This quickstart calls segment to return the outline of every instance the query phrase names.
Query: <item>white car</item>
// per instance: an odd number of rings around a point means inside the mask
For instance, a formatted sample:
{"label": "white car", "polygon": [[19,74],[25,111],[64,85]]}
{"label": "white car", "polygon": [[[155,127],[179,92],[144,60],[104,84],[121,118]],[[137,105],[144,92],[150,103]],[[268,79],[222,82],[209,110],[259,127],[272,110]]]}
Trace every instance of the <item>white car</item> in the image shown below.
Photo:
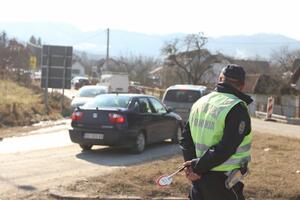
{"label": "white car", "polygon": [[109,93],[108,92],[108,88],[107,86],[93,85],[87,85],[89,86],[84,86],[80,88],[77,95],[73,97],[71,104],[71,107],[73,111],[75,108],[83,105],[91,99],[98,95],[103,94]]}

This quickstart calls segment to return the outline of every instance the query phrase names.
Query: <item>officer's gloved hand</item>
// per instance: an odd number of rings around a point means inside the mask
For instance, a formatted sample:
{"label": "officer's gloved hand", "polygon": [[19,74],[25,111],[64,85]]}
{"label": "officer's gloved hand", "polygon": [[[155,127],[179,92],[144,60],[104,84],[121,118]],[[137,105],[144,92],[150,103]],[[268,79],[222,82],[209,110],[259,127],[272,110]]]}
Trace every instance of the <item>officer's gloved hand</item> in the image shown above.
{"label": "officer's gloved hand", "polygon": [[186,176],[187,179],[191,181],[196,181],[201,179],[201,175],[198,174],[193,172],[192,166],[191,165],[192,161],[185,161],[187,162],[183,163],[184,164],[182,165],[187,167],[184,169]]}

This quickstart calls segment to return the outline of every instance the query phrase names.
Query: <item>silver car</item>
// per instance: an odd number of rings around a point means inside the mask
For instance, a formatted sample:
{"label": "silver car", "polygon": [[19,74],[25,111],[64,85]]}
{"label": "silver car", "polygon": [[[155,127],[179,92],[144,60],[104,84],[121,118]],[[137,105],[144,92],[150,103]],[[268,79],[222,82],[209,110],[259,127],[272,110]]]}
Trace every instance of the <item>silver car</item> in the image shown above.
{"label": "silver car", "polygon": [[163,96],[162,100],[165,105],[172,108],[174,112],[178,113],[182,118],[185,123],[188,119],[191,107],[192,107],[193,103],[203,96],[209,93],[209,89],[205,86],[199,85],[173,85],[166,89],[166,90]]}
{"label": "silver car", "polygon": [[84,86],[79,89],[77,95],[73,97],[71,104],[71,107],[73,111],[75,108],[83,105],[91,99],[98,95],[103,94],[109,93],[108,92],[108,88],[107,86],[93,85],[87,85],[89,86]]}

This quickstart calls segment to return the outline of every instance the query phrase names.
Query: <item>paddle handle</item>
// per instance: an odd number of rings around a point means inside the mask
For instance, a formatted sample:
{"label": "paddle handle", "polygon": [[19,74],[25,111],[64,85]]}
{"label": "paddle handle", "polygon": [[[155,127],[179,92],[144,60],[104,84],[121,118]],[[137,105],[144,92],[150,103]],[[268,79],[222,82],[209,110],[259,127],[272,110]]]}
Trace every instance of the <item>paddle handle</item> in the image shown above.
{"label": "paddle handle", "polygon": [[182,171],[187,167],[185,166],[180,167],[177,171],[176,171],[168,176],[169,177],[171,177]]}

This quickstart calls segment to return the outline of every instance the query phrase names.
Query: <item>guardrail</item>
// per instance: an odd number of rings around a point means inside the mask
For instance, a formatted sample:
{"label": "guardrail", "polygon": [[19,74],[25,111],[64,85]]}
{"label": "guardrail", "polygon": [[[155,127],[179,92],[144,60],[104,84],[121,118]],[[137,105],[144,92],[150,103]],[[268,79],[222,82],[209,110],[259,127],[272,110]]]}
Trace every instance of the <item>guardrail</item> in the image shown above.
{"label": "guardrail", "polygon": [[[271,121],[275,121],[291,124],[300,125],[300,118],[294,118],[281,115],[276,114],[272,114],[272,116]],[[255,112],[256,117],[264,119],[267,119],[268,121],[267,114],[266,112],[256,111]]]}

